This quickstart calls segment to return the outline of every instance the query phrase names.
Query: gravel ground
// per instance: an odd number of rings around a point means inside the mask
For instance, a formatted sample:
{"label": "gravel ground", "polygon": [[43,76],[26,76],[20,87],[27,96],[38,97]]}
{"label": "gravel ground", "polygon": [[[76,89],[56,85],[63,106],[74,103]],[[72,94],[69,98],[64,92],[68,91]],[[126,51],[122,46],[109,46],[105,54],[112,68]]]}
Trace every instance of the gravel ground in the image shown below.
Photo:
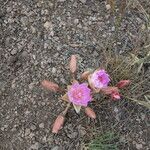
{"label": "gravel ground", "polygon": [[[123,149],[149,150],[148,127],[149,123],[147,109],[136,106],[128,107],[121,110],[124,115],[128,115],[127,111],[139,109],[138,113],[133,112],[127,122],[122,121],[116,119],[116,115],[114,115],[114,120],[112,124],[108,124],[111,113],[106,105],[106,114],[104,107],[96,111],[99,116],[106,116],[93,122],[82,115],[75,114],[74,110],[70,110],[67,121],[64,127],[57,136],[51,133],[51,126],[55,118],[63,109],[65,104],[58,100],[59,95],[43,90],[39,83],[44,79],[52,80],[65,86],[70,80],[67,63],[71,54],[77,54],[79,61],[79,72],[83,72],[84,68],[94,67],[98,67],[102,59],[101,54],[103,49],[107,49],[111,42],[112,49],[117,53],[123,54],[144,45],[147,41],[148,29],[146,29],[147,20],[146,16],[137,5],[128,8],[120,25],[117,17],[111,13],[111,11],[106,9],[106,5],[104,0],[5,0],[0,0],[0,88],[0,149],[9,150],[38,150],[45,150],[49,149],[54,150],[79,150],[84,142],[88,141],[89,136],[92,131],[93,127],[105,131],[108,125],[116,124],[116,128],[120,128],[124,136],[121,138],[124,143]],[[150,4],[148,0],[141,0],[140,2],[148,14],[150,13]],[[118,110],[115,105],[111,107],[117,112]]]}

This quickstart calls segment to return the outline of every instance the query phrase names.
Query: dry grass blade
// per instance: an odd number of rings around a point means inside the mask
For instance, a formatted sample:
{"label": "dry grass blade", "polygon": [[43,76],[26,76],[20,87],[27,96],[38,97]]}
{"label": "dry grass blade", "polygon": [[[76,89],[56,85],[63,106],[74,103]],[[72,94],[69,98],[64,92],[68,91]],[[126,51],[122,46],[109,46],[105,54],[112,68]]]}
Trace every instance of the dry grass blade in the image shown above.
{"label": "dry grass blade", "polygon": [[143,7],[138,0],[133,0],[132,3],[133,1],[133,6],[137,8],[145,17],[145,18],[147,21],[148,23],[149,19],[149,16]]}
{"label": "dry grass blade", "polygon": [[150,109],[150,103],[148,102],[143,101],[132,98],[128,97],[124,97],[135,102],[139,104],[140,105],[144,106],[149,109]]}
{"label": "dry grass blade", "polygon": [[111,7],[112,12],[116,11],[115,10],[115,0],[107,0],[107,2]]}
{"label": "dry grass blade", "polygon": [[131,53],[130,54],[133,60],[132,65],[131,63],[132,66],[137,64],[138,66],[137,73],[141,73],[140,72],[144,64],[145,63],[149,63],[150,56],[150,52],[148,52],[148,53],[144,58],[140,58],[140,59],[135,55]]}
{"label": "dry grass blade", "polygon": [[91,141],[88,145],[89,150],[118,150],[118,141],[117,143],[115,142],[120,140],[119,139],[118,135],[116,135],[112,132],[108,132],[104,134],[97,137]]}
{"label": "dry grass blade", "polygon": [[61,97],[60,99],[65,101],[68,102],[69,102],[68,95],[66,94],[62,96]]}
{"label": "dry grass blade", "polygon": [[145,100],[150,104],[150,95],[144,95]]}
{"label": "dry grass blade", "polygon": [[121,4],[119,10],[121,15],[123,16],[124,15],[127,4],[126,5],[126,0],[121,0]]}

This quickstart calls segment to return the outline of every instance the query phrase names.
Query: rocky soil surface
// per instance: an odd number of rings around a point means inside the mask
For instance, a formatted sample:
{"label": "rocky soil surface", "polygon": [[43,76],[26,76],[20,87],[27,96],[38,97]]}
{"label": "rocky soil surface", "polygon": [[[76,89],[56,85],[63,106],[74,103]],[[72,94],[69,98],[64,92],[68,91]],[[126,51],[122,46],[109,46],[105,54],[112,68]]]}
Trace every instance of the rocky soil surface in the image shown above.
{"label": "rocky soil surface", "polygon": [[[122,135],[120,139],[124,145],[122,149],[141,150],[148,150],[150,142],[148,134],[148,128],[149,124],[148,115],[148,110],[133,104],[129,106],[125,101],[120,106],[119,103],[112,104],[111,111],[109,106],[99,108],[95,107],[96,112],[98,116],[96,121],[90,120],[82,113],[78,116],[73,109],[70,110],[64,127],[58,135],[52,135],[51,130],[52,124],[57,115],[63,110],[66,104],[59,100],[59,95],[50,92],[43,89],[39,83],[44,79],[51,80],[65,87],[69,82],[70,78],[68,70],[68,61],[71,54],[77,54],[78,58],[78,73],[83,72],[84,68],[97,67],[100,65],[102,58],[101,54],[103,50],[108,48],[111,40],[112,50],[117,53],[122,54],[129,52],[139,46],[143,46],[147,40],[147,35],[150,29],[146,27],[148,21],[147,16],[150,12],[150,4],[149,0],[138,0],[147,13],[142,12],[138,4],[130,5],[125,12],[121,23],[118,17],[112,14],[111,10],[107,7],[105,0],[5,0],[0,0],[0,149],[9,150],[71,150],[77,150],[82,149],[83,145],[91,138],[91,134],[95,134],[93,130],[96,129],[103,132],[114,125]],[[116,7],[120,5],[119,1]]]}

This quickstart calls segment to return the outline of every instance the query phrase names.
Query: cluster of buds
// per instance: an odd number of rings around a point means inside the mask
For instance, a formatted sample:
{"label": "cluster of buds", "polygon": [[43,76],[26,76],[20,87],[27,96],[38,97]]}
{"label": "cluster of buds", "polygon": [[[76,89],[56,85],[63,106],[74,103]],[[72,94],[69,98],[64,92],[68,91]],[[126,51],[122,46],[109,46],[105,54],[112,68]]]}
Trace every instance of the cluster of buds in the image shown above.
{"label": "cluster of buds", "polygon": [[98,69],[94,71],[85,71],[81,76],[81,81],[83,82],[79,82],[76,78],[77,64],[77,57],[76,55],[72,55],[70,61],[69,66],[72,78],[71,85],[68,85],[66,91],[57,84],[47,80],[42,81],[42,86],[47,89],[52,90],[50,91],[64,93],[62,97],[61,95],[61,100],[68,102],[67,106],[63,112],[59,114],[54,123],[52,129],[52,133],[58,133],[58,132],[62,127],[64,123],[65,117],[69,108],[73,106],[77,114],[78,113],[79,113],[82,107],[84,110],[86,115],[91,118],[94,119],[96,118],[96,115],[92,108],[91,109],[88,105],[93,99],[93,94],[98,93],[102,93],[106,95],[109,95],[113,100],[117,100],[121,99],[121,97],[119,91],[122,87],[123,88],[130,84],[130,80],[122,80],[118,82],[116,86],[108,86],[110,81],[110,77],[104,69]]}

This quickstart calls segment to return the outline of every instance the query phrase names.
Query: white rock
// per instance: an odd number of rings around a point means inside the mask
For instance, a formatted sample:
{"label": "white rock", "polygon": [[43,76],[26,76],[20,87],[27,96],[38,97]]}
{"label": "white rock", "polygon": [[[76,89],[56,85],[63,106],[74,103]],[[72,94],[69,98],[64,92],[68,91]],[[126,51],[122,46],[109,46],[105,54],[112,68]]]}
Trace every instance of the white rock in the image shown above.
{"label": "white rock", "polygon": [[80,0],[80,2],[85,3],[86,3],[86,0]]}
{"label": "white rock", "polygon": [[112,9],[111,8],[111,7],[108,3],[106,6],[107,11],[108,10]]}
{"label": "white rock", "polygon": [[65,2],[67,0],[58,0],[58,2]]}
{"label": "white rock", "polygon": [[36,135],[34,133],[30,133],[29,137],[32,138]]}
{"label": "white rock", "polygon": [[143,149],[143,148],[142,144],[140,144],[136,143],[136,146],[137,150],[139,150]]}
{"label": "white rock", "polygon": [[37,141],[35,144],[31,145],[30,150],[38,150],[39,148],[39,143]]}
{"label": "white rock", "polygon": [[28,136],[30,133],[30,129],[27,128],[25,131],[25,136]]}
{"label": "white rock", "polygon": [[52,69],[52,73],[55,74],[56,72],[56,68],[54,66]]}
{"label": "white rock", "polygon": [[79,23],[79,19],[75,19],[74,22],[74,24],[78,24]]}
{"label": "white rock", "polygon": [[59,148],[60,147],[56,146],[51,149],[52,150],[58,150]]}
{"label": "white rock", "polygon": [[44,123],[40,123],[39,126],[40,128],[44,128]]}
{"label": "white rock", "polygon": [[32,25],[31,28],[32,33],[36,33],[36,30]]}
{"label": "white rock", "polygon": [[52,23],[48,21],[47,20],[44,24],[44,26],[47,30],[52,28]]}
{"label": "white rock", "polygon": [[30,130],[35,130],[36,128],[35,124],[34,126],[33,124],[30,128],[32,129]]}
{"label": "white rock", "polygon": [[16,48],[15,50],[14,48],[11,52],[12,55],[15,55],[17,52]]}

